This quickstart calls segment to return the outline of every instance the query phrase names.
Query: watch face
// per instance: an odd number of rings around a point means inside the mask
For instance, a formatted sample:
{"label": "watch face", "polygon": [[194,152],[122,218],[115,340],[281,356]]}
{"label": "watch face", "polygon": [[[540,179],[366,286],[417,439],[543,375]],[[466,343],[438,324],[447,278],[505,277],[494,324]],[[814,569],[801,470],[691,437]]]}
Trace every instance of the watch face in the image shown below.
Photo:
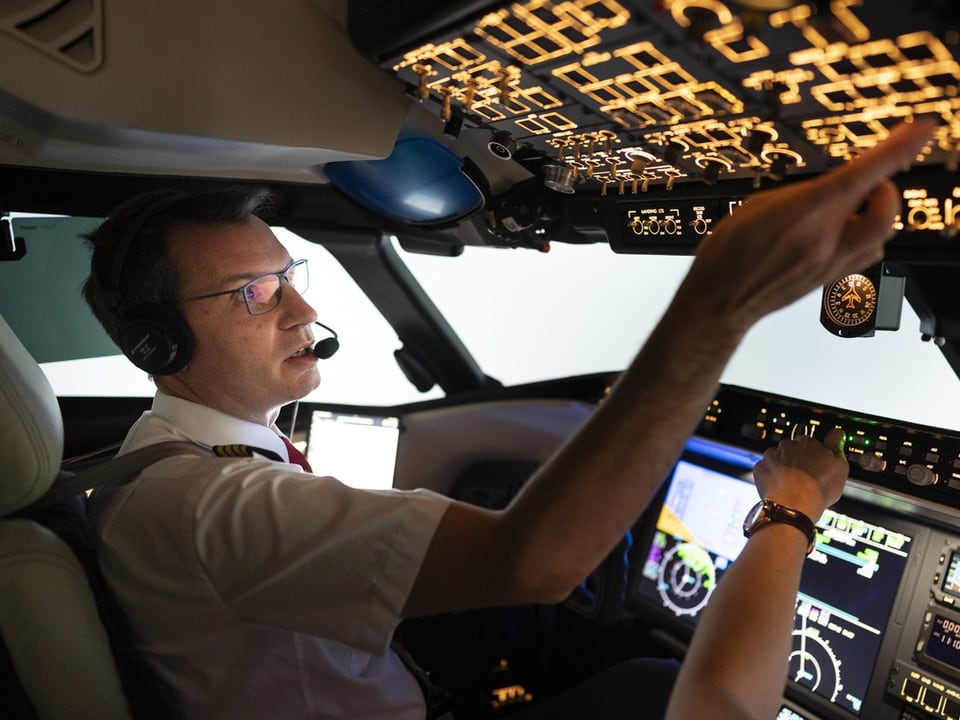
{"label": "watch face", "polygon": [[825,327],[836,334],[843,336],[854,336],[864,334],[873,329],[875,315],[877,304],[877,290],[873,281],[864,274],[856,273],[839,278],[824,288],[823,297],[823,319]]}
{"label": "watch face", "polygon": [[749,511],[743,523],[743,529],[745,533],[753,529],[754,525],[763,512],[764,508],[764,504],[761,500]]}

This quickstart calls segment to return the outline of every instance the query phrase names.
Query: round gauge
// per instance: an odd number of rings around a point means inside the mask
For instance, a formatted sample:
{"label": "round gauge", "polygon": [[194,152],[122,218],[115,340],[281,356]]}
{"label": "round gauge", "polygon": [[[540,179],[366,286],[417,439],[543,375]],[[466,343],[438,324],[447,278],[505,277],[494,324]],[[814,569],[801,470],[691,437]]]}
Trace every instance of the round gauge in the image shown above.
{"label": "round gauge", "polygon": [[676,545],[665,554],[659,570],[658,587],[663,603],[678,616],[689,615],[696,616],[706,605],[716,585],[717,579],[713,560],[707,551],[696,543],[689,542]]}
{"label": "round gauge", "polygon": [[841,673],[841,662],[834,651],[822,628],[817,625],[816,617],[823,611],[815,608],[807,608],[805,613],[798,611],[796,618],[800,618],[800,626],[795,628],[792,633],[792,650],[789,657],[789,677],[795,682],[808,688],[835,703],[844,686]]}
{"label": "round gauge", "polygon": [[864,334],[873,329],[877,304],[877,289],[872,279],[863,274],[855,273],[837,279],[824,288],[822,318],[826,327],[837,335],[850,336]]}
{"label": "round gauge", "polygon": [[796,631],[792,633],[793,649],[789,657],[789,677],[794,681],[835,702],[840,691],[843,687],[840,674],[840,664],[828,641],[816,633]]}

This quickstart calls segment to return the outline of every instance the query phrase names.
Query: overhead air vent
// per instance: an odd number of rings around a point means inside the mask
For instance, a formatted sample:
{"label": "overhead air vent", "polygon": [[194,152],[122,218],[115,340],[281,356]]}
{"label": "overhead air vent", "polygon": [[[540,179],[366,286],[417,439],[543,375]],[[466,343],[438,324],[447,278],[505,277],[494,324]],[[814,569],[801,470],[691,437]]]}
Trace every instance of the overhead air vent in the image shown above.
{"label": "overhead air vent", "polygon": [[102,0],[7,0],[0,4],[0,28],[20,40],[60,62],[84,73],[94,72],[101,64],[103,59],[103,23]]}

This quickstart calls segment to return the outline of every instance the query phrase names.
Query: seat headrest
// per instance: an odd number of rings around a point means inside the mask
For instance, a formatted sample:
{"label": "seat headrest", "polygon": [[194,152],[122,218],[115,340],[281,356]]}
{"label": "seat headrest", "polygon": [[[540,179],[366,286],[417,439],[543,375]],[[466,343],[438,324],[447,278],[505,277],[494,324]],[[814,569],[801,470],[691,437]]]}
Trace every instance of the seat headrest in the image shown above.
{"label": "seat headrest", "polygon": [[54,481],[62,459],[63,445],[63,427],[57,398],[45,375],[2,317],[0,317],[0,429],[0,516],[24,507],[44,494]]}

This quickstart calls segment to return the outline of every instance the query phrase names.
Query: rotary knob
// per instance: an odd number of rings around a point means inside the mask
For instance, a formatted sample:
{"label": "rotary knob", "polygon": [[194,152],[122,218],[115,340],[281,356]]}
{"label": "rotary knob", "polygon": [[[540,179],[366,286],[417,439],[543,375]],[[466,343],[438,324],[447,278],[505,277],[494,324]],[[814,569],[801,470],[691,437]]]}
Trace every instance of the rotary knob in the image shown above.
{"label": "rotary knob", "polygon": [[917,464],[913,464],[907,468],[906,477],[913,484],[919,486],[929,486],[937,482],[937,476],[935,472],[929,468],[925,466]]}
{"label": "rotary knob", "polygon": [[575,180],[572,168],[566,165],[560,164],[552,164],[544,167],[544,184],[551,189],[566,194],[571,194],[575,192],[574,184]]}
{"label": "rotary knob", "polygon": [[702,217],[698,217],[691,221],[691,226],[696,234],[701,235],[705,234],[709,228],[708,222]]}
{"label": "rotary knob", "polygon": [[878,472],[884,469],[886,464],[882,457],[871,454],[856,455],[856,463],[863,469],[870,472]]}

